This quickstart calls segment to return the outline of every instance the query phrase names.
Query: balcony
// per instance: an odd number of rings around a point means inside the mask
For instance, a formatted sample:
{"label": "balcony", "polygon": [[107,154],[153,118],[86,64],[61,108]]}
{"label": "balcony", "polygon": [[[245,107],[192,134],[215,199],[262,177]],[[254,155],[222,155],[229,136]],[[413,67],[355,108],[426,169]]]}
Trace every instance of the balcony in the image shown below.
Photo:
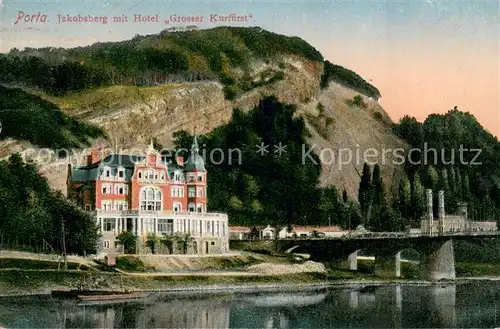
{"label": "balcony", "polygon": [[100,209],[93,212],[94,215],[110,215],[127,217],[128,216],[140,216],[163,217],[182,217],[187,216],[191,217],[220,218],[227,218],[227,214],[223,213],[208,212],[184,212],[162,211],[158,211],[136,210],[106,210]]}

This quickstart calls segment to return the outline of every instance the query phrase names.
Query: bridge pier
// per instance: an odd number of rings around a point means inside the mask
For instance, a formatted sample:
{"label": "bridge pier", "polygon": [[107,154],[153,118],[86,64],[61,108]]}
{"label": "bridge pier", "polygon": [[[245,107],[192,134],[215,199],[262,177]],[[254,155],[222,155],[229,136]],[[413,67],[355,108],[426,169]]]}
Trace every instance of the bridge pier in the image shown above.
{"label": "bridge pier", "polygon": [[358,250],[352,253],[348,256],[349,270],[353,271],[357,271],[357,262]]}
{"label": "bridge pier", "polygon": [[377,252],[375,259],[375,275],[386,278],[401,277],[401,273],[400,258],[401,260],[400,252]]}
{"label": "bridge pier", "polygon": [[451,280],[456,279],[453,243],[452,239],[444,241],[432,241],[430,240],[426,243],[421,245],[421,268],[424,279],[435,281],[443,279]]}

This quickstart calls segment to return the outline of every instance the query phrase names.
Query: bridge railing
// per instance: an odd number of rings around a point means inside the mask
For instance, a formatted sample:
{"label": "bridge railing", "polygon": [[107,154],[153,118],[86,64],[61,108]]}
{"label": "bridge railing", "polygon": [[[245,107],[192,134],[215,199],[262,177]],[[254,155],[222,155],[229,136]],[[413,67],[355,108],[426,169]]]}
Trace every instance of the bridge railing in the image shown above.
{"label": "bridge railing", "polygon": [[346,234],[342,236],[330,237],[302,237],[292,238],[290,237],[284,238],[290,240],[290,239],[297,240],[340,240],[363,239],[376,239],[399,238],[433,237],[446,236],[490,236],[500,235],[500,230],[495,231],[472,231],[450,232],[423,233],[411,232],[353,232]]}

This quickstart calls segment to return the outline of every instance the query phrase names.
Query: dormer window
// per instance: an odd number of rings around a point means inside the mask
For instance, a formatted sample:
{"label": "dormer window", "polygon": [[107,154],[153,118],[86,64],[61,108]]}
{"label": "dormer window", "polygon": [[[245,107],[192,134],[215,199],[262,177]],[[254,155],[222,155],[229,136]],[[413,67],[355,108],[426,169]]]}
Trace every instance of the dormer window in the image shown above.
{"label": "dormer window", "polygon": [[165,173],[162,173],[161,175],[161,179],[164,180],[165,178]]}
{"label": "dormer window", "polygon": [[119,170],[118,172],[118,176],[119,178],[123,178],[124,176],[124,171],[123,170]]}
{"label": "dormer window", "polygon": [[141,179],[142,177],[142,172],[139,172],[138,174],[138,178]]}
{"label": "dormer window", "polygon": [[110,177],[110,171],[108,168],[105,173],[105,177]]}
{"label": "dormer window", "polygon": [[154,175],[154,179],[157,180],[158,179],[158,175],[156,172]]}
{"label": "dormer window", "polygon": [[198,182],[202,182],[202,178],[204,178],[202,176],[198,176]]}

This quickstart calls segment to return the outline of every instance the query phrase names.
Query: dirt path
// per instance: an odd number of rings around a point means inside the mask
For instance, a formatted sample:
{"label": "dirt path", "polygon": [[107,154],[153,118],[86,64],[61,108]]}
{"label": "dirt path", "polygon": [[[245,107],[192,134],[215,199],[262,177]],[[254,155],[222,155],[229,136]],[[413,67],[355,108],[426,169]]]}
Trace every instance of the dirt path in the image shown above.
{"label": "dirt path", "polygon": [[147,277],[166,276],[164,277],[173,276],[265,276],[266,274],[246,272],[229,271],[219,272],[202,271],[198,272],[183,272],[161,273],[148,273],[126,272],[118,269],[114,269],[119,273],[130,276]]}

